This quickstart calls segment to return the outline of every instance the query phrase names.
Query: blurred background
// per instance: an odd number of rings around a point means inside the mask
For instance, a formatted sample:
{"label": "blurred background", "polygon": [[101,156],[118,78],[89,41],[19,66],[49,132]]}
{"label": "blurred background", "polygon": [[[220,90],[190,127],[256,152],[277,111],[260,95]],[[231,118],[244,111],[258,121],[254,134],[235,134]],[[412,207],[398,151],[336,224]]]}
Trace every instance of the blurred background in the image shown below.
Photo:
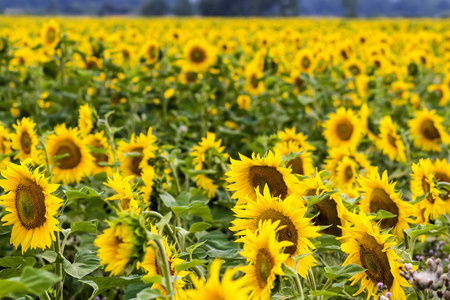
{"label": "blurred background", "polygon": [[40,15],[57,14],[80,15],[139,15],[156,16],[169,15],[188,16],[192,15],[213,16],[333,16],[358,17],[377,17],[381,16],[392,17],[437,17],[444,18],[450,16],[450,0],[246,0],[117,0],[0,0],[0,12],[4,14],[35,14]]}

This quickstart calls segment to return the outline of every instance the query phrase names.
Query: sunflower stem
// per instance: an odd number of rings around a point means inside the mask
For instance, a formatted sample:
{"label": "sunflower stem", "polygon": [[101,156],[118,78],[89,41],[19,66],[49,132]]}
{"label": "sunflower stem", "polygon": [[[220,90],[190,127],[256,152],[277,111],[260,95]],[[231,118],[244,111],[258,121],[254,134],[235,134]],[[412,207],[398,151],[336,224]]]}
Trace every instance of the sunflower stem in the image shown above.
{"label": "sunflower stem", "polygon": [[43,298],[47,300],[51,300],[51,299],[47,291],[44,291]]}
{"label": "sunflower stem", "polygon": [[157,257],[158,259],[158,264],[159,264],[163,274],[163,278],[165,282],[165,286],[166,292],[168,296],[168,299],[173,300],[174,300],[172,293],[171,275],[169,267],[169,264],[166,251],[164,246],[161,240],[157,239],[156,239],[154,240],[153,240],[156,244],[161,255]]}
{"label": "sunflower stem", "polygon": [[47,173],[46,175],[47,177],[50,176],[51,172],[51,167],[49,161],[49,157],[47,149],[45,142],[41,139],[39,137],[39,142],[40,142],[43,148],[45,155],[46,164],[47,168],[46,173]]}
{"label": "sunflower stem", "polygon": [[105,119],[104,121],[107,133],[108,141],[108,142],[111,147],[112,153],[113,153],[114,163],[114,169],[116,173],[118,170],[118,162],[114,140],[114,134],[111,129],[108,121],[108,117],[114,112],[112,111],[105,115]]}
{"label": "sunflower stem", "polygon": [[303,300],[305,299],[304,296],[303,288],[297,273],[296,274],[296,275],[292,277],[299,293],[300,295],[300,299]]}
{"label": "sunflower stem", "polygon": [[174,179],[176,187],[177,192],[177,196],[181,193],[181,189],[177,173],[176,169],[173,163],[170,159],[169,157],[163,155],[162,157],[168,162],[169,166],[174,177]]}
{"label": "sunflower stem", "polygon": [[[180,251],[182,250],[180,243],[176,236],[172,230],[169,224],[166,224],[165,229],[171,239],[175,242],[177,246]],[[162,215],[157,212],[153,211],[144,211],[141,213],[148,215],[148,216],[158,218],[156,219],[160,220],[164,217]]]}
{"label": "sunflower stem", "polygon": [[[63,281],[62,270],[62,263],[57,261],[55,264],[55,273],[59,278],[60,276],[60,282],[56,284],[55,291],[56,289],[56,299],[61,300],[63,299],[62,294]],[[60,233],[56,231],[55,237],[56,235],[56,239],[54,243],[55,248],[55,252],[60,254],[62,258],[63,256],[62,252],[61,254],[60,241]]]}

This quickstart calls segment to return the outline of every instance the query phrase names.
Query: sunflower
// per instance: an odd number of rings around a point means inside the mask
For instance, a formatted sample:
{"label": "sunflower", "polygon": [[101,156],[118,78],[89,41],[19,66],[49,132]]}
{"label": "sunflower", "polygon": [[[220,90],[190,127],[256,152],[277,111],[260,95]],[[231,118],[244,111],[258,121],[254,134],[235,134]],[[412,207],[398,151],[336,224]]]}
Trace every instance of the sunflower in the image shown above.
{"label": "sunflower", "polygon": [[256,231],[250,231],[248,228],[245,236],[236,241],[244,243],[244,249],[239,253],[246,258],[249,264],[239,269],[245,273],[243,280],[251,291],[250,296],[251,299],[270,299],[271,290],[273,289],[276,275],[283,275],[282,265],[290,255],[283,253],[283,248],[291,246],[293,242],[285,241],[277,241],[277,234],[280,230],[280,221],[271,222],[271,220],[259,220]]}
{"label": "sunflower", "polygon": [[216,189],[220,187],[214,183],[214,181],[205,175],[203,174],[195,176],[195,179],[197,187],[207,192],[209,198],[214,198],[216,194]]}
{"label": "sunflower", "polygon": [[7,163],[10,161],[11,145],[11,135],[7,129],[0,123],[0,168],[1,170],[5,168]]}
{"label": "sunflower", "polygon": [[101,63],[99,59],[97,57],[93,56],[90,56],[86,58],[85,63],[85,68],[88,70],[99,70],[101,67]]}
{"label": "sunflower", "polygon": [[324,169],[331,172],[331,177],[333,178],[337,176],[337,169],[342,161],[347,157],[351,159],[356,162],[357,166],[358,174],[363,170],[369,169],[371,165],[367,158],[363,153],[359,153],[340,148],[334,148],[329,151],[329,156],[325,160],[325,164]]}
{"label": "sunflower", "polygon": [[378,149],[382,150],[384,154],[389,156],[390,160],[394,161],[395,160],[401,162],[406,162],[407,160],[405,153],[405,146],[402,140],[400,135],[398,134],[397,125],[392,122],[391,116],[385,116],[380,122],[380,133],[376,145]]}
{"label": "sunflower", "polygon": [[88,103],[85,104],[80,106],[79,109],[78,127],[79,127],[81,135],[84,137],[88,135],[92,130],[94,126],[93,121],[94,114],[93,113]]}
{"label": "sunflower", "polygon": [[79,183],[85,176],[89,176],[93,169],[95,164],[95,159],[89,152],[89,150],[85,143],[79,136],[79,130],[76,128],[71,128],[67,129],[65,123],[55,126],[55,133],[47,137],[47,143],[49,157],[51,158],[52,171],[55,181],[59,182],[62,181],[65,185],[73,182]]}
{"label": "sunflower", "polygon": [[314,55],[310,49],[302,48],[297,54],[294,61],[295,61],[295,67],[301,71],[301,72],[310,73],[314,71],[315,67]]}
{"label": "sunflower", "polygon": [[[185,262],[184,260],[177,257],[171,250],[168,244],[166,239],[163,239],[163,243],[165,251],[169,265],[170,276],[176,276],[175,285],[176,294],[175,295],[175,299],[179,300],[186,299],[186,295],[183,289],[185,282],[183,278],[187,276],[190,273],[187,271],[183,271],[177,272],[175,267],[180,264]],[[159,251],[154,241],[149,241],[149,246],[147,246],[145,255],[142,261],[139,265],[145,270],[147,274],[143,277],[149,277],[157,275],[163,276],[161,268],[158,261],[161,257],[162,254]],[[160,290],[163,295],[167,295],[165,288],[161,285],[156,283],[152,285],[152,288],[156,288]],[[151,233],[158,234],[157,228],[155,226],[151,225],[150,229]]]}
{"label": "sunflower", "polygon": [[354,58],[347,60],[344,64],[346,77],[355,77],[361,75],[365,73],[365,65],[359,60],[355,58]]}
{"label": "sunflower", "polygon": [[41,33],[41,36],[43,40],[43,44],[48,47],[50,48],[54,48],[57,44],[59,41],[60,30],[59,25],[53,20],[51,20],[43,26]]}
{"label": "sunflower", "polygon": [[26,159],[31,158],[33,162],[37,162],[39,154],[37,147],[39,143],[38,137],[35,130],[36,123],[28,118],[24,118],[21,120],[17,121],[17,124],[13,124],[13,128],[15,129],[15,133],[11,137],[11,144],[12,148],[20,152],[13,158],[23,161]]}
{"label": "sunflower", "polygon": [[[436,159],[433,164],[434,177],[435,177],[438,182],[446,182],[450,183],[450,164],[448,164],[447,159],[439,160],[441,159]],[[440,197],[445,203],[445,209],[446,213],[450,213],[450,192],[446,190],[444,190]]]}
{"label": "sunflower", "polygon": [[122,177],[118,172],[114,173],[112,178],[109,177],[104,185],[109,187],[113,189],[117,194],[105,199],[106,200],[115,200],[120,199],[121,203],[120,207],[123,211],[128,211],[131,209],[135,211],[139,211],[138,202],[134,197],[133,193],[132,188],[129,182],[135,177],[132,175],[126,177]]}
{"label": "sunflower", "polygon": [[[330,226],[320,232],[327,234],[331,234],[337,236],[341,236],[342,234],[341,226],[347,226],[346,217],[347,210],[343,203],[341,197],[336,193],[331,194],[331,195],[312,205],[309,209],[319,214],[311,220],[315,225],[324,226]],[[301,181],[299,185],[299,193],[302,197],[307,196],[319,196],[327,192],[329,192],[333,189],[329,182],[325,183],[322,178],[322,172],[316,172],[315,177],[312,176]]]}
{"label": "sunflower", "polygon": [[190,154],[193,158],[193,162],[195,165],[195,170],[203,170],[204,165],[207,161],[207,157],[215,154],[220,156],[227,155],[223,153],[225,146],[221,146],[222,139],[216,140],[215,133],[207,132],[206,137],[202,137],[201,142],[200,140],[199,145],[193,146]]}
{"label": "sunflower", "polygon": [[197,82],[198,80],[202,78],[201,74],[198,73],[187,69],[180,71],[180,79],[181,83],[185,84],[185,85]]}
{"label": "sunflower", "polygon": [[61,231],[56,225],[60,222],[54,217],[62,204],[62,200],[50,194],[58,190],[59,184],[50,184],[44,176],[45,175],[39,173],[39,167],[32,172],[23,162],[19,165],[9,163],[6,169],[1,171],[1,174],[5,179],[0,180],[0,185],[7,194],[0,196],[0,205],[5,206],[5,211],[10,212],[2,218],[3,226],[13,225],[10,242],[17,248],[21,245],[23,254],[28,248],[34,249],[39,248],[43,249],[48,248],[55,239],[55,231]]}
{"label": "sunflower", "polygon": [[205,282],[202,277],[199,279],[194,276],[190,276],[195,289],[186,290],[186,293],[189,299],[202,300],[208,300],[212,299],[223,300],[248,299],[248,290],[245,284],[243,277],[233,280],[238,270],[237,268],[233,269],[229,268],[225,271],[221,281],[220,276],[221,263],[218,258],[211,263],[208,280]]}
{"label": "sunflower", "polygon": [[297,153],[304,151],[302,154],[291,160],[286,163],[286,167],[291,168],[293,174],[304,175],[309,175],[315,172],[314,171],[311,154],[303,148],[297,143],[293,141],[288,141],[290,142],[281,143],[277,145],[277,149],[280,153],[283,156],[287,155],[292,152]]}
{"label": "sunflower", "polygon": [[400,275],[399,270],[401,263],[399,262],[400,258],[393,248],[397,242],[388,240],[393,236],[385,233],[381,234],[378,227],[374,226],[370,218],[360,211],[359,215],[353,215],[349,220],[355,225],[352,227],[342,227],[343,235],[341,238],[345,240],[341,247],[342,251],[349,255],[342,265],[357,264],[367,270],[351,277],[352,285],[354,285],[361,280],[361,288],[352,296],[355,296],[366,290],[368,294],[367,299],[371,298],[375,294],[379,281],[387,286],[388,291],[392,294],[391,299],[406,300],[406,297],[402,287],[410,286],[405,279]]}
{"label": "sunflower", "polygon": [[295,192],[295,186],[298,181],[296,177],[292,174],[292,170],[281,166],[282,161],[280,153],[277,151],[273,152],[269,151],[268,155],[262,158],[258,155],[253,154],[251,159],[239,154],[241,161],[231,159],[230,171],[225,174],[228,178],[226,179],[229,184],[227,188],[232,191],[234,191],[233,198],[242,201],[248,196],[251,200],[256,200],[256,193],[255,188],[259,187],[259,193],[263,192],[265,185],[267,185],[272,195],[284,199]]}
{"label": "sunflower", "polygon": [[160,56],[160,49],[159,45],[156,41],[152,40],[150,40],[145,43],[143,47],[143,55],[145,58],[147,63],[149,64],[153,64],[157,62],[159,60]]}
{"label": "sunflower", "polygon": [[257,63],[253,62],[252,62],[245,67],[245,71],[244,73],[246,81],[246,84],[244,89],[252,95],[257,96],[264,92],[265,88],[263,78],[264,74],[260,67]]}
{"label": "sunflower", "polygon": [[249,95],[244,94],[237,96],[237,102],[239,109],[245,110],[249,110],[251,106],[251,99]]}
{"label": "sunflower", "polygon": [[[155,151],[158,149],[156,145],[155,146],[156,138],[152,133],[152,127],[150,127],[146,135],[142,133],[138,136],[133,133],[128,143],[124,141],[120,141],[118,145],[118,149],[122,154],[121,160],[122,162],[121,169],[124,176],[134,175],[135,176],[140,177],[143,169],[144,171],[149,165],[149,159],[154,158],[155,156]],[[133,153],[133,155],[128,155],[128,153]]]}
{"label": "sunflower", "polygon": [[204,41],[196,39],[198,40],[191,40],[184,48],[184,52],[187,64],[193,71],[200,72],[206,71],[211,65],[215,63],[216,58],[216,54],[215,50]]}
{"label": "sunflower", "polygon": [[[435,178],[436,170],[440,180],[446,179],[447,171],[443,171],[442,167],[448,167],[442,161],[436,162],[434,166],[429,159],[420,159],[419,162],[412,165],[412,170],[410,186],[414,201],[418,197],[428,193],[427,197],[415,205],[418,209],[419,223],[428,223],[429,218],[435,219],[447,211],[450,207],[449,201],[445,201],[440,195],[441,193],[434,181],[439,179]],[[442,196],[447,198],[447,194]]]}
{"label": "sunflower", "polygon": [[300,148],[301,148],[306,151],[314,151],[317,149],[306,141],[308,137],[301,132],[296,133],[296,127],[291,127],[293,128],[286,128],[282,131],[278,131],[277,136],[282,141],[278,144],[285,143],[294,142],[298,144]]}
{"label": "sunflower", "polygon": [[441,116],[437,115],[435,110],[428,111],[425,107],[422,111],[416,111],[414,119],[408,121],[410,132],[414,139],[414,145],[422,150],[426,151],[441,152],[441,144],[446,144],[450,142],[450,137],[445,130],[442,124],[443,120],[444,120]]}
{"label": "sunflower", "polygon": [[382,209],[396,216],[394,217],[384,219],[380,221],[380,227],[383,229],[388,228],[392,228],[392,233],[399,239],[403,238],[403,231],[409,228],[409,223],[414,223],[410,216],[414,215],[414,210],[411,204],[401,199],[401,195],[395,191],[396,182],[389,184],[387,171],[384,171],[381,178],[377,168],[373,168],[366,173],[364,178],[360,178],[359,182],[360,182],[363,199],[361,200],[359,204],[361,211],[368,213],[376,213]]}
{"label": "sunflower", "polygon": [[359,194],[357,190],[359,186],[357,180],[359,173],[359,169],[357,163],[349,157],[344,157],[342,161],[341,161],[336,169],[336,175],[333,179],[334,185],[338,187],[349,197],[353,198],[357,198]]}
{"label": "sunflower", "polygon": [[350,149],[352,151],[356,150],[360,138],[362,134],[362,129],[359,125],[359,119],[352,109],[346,110],[343,106],[334,113],[329,114],[329,119],[324,123],[323,127],[325,128],[324,135],[327,141],[327,145],[332,148],[335,147],[341,147]]}
{"label": "sunflower", "polygon": [[438,97],[439,101],[439,106],[446,106],[448,102],[450,99],[450,90],[447,85],[443,84],[434,84],[429,86],[428,87],[428,92],[435,94]]}
{"label": "sunflower", "polygon": [[289,82],[293,85],[294,91],[297,94],[299,94],[307,90],[307,82],[300,77],[302,71],[295,69],[291,71],[289,79]]}
{"label": "sunflower", "polygon": [[[279,231],[278,238],[279,241],[288,241],[293,244],[284,248],[284,253],[289,254],[285,264],[295,269],[296,262],[294,260],[295,255],[312,253],[310,249],[316,249],[309,239],[321,236],[318,232],[319,227],[310,224],[311,219],[304,217],[307,209],[303,207],[302,200],[295,195],[290,196],[283,200],[278,197],[273,197],[270,192],[268,186],[266,185],[262,194],[255,188],[256,200],[247,198],[246,204],[237,204],[233,210],[235,213],[236,219],[230,223],[234,224],[229,230],[236,231],[238,236],[248,234],[248,230],[252,232],[256,231],[260,221],[270,220],[273,222],[280,221],[279,225],[284,227]],[[308,255],[300,259],[297,268],[297,272],[304,278],[309,271],[309,267],[313,266],[317,263],[312,255]]]}
{"label": "sunflower", "polygon": [[103,130],[94,134],[89,134],[86,138],[86,142],[89,147],[91,147],[91,153],[95,160],[95,163],[91,173],[96,174],[104,172],[108,175],[112,175],[112,167],[105,165],[101,164],[114,164],[114,157],[111,146],[109,144]]}
{"label": "sunflower", "polygon": [[104,230],[102,234],[97,237],[94,241],[94,245],[99,248],[98,255],[101,264],[108,264],[104,271],[111,272],[111,276],[117,275],[123,271],[129,262],[133,254],[133,233],[127,225],[123,223],[113,223],[111,227]]}
{"label": "sunflower", "polygon": [[141,189],[143,196],[144,203],[148,205],[151,203],[151,197],[153,190],[155,175],[156,175],[155,170],[152,166],[148,166],[142,173],[142,177],[141,178],[144,184],[144,185]]}

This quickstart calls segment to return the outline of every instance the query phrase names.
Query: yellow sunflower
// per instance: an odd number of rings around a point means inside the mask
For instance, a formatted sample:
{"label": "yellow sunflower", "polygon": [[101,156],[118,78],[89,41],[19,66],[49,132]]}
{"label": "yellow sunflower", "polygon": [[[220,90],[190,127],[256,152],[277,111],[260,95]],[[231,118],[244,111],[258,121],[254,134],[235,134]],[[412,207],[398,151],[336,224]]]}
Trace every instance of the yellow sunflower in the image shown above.
{"label": "yellow sunflower", "polygon": [[[252,232],[256,231],[260,221],[270,220],[273,222],[280,221],[280,226],[286,226],[279,231],[278,236],[278,241],[290,241],[292,244],[284,249],[284,253],[289,254],[285,264],[295,269],[295,265],[294,256],[301,254],[306,254],[311,253],[311,249],[316,249],[309,239],[321,236],[317,231],[321,228],[310,224],[311,219],[304,217],[307,209],[303,207],[302,200],[295,195],[290,196],[283,200],[278,197],[273,197],[270,192],[268,186],[266,185],[262,194],[255,188],[256,200],[246,199],[246,204],[237,204],[233,210],[235,213],[236,219],[230,223],[234,224],[229,230],[236,231],[238,235],[244,235],[248,233],[248,230]],[[297,268],[297,272],[304,278],[309,271],[309,267],[313,266],[317,263],[312,255],[308,255],[300,259]]]}
{"label": "yellow sunflower", "polygon": [[246,230],[246,235],[236,241],[243,242],[244,246],[240,254],[246,258],[249,264],[239,269],[245,273],[243,281],[251,291],[250,298],[255,300],[264,299],[262,300],[270,299],[271,290],[273,289],[276,275],[283,275],[282,265],[290,255],[283,253],[283,248],[293,245],[290,241],[278,241],[277,234],[280,230],[280,221],[273,222],[270,220],[259,220],[256,231]]}
{"label": "yellow sunflower", "polygon": [[238,270],[237,268],[234,269],[228,268],[220,281],[220,273],[221,263],[218,258],[211,263],[208,280],[206,282],[201,278],[199,279],[194,276],[190,276],[195,289],[190,289],[185,292],[190,299],[201,300],[211,300],[209,299],[225,300],[248,299],[248,294],[249,292],[242,277],[235,280],[233,279]]}
{"label": "yellow sunflower", "polygon": [[[156,145],[155,146],[156,138],[152,133],[152,127],[150,127],[146,135],[142,133],[138,136],[133,133],[128,143],[124,141],[120,141],[118,145],[118,150],[121,152],[122,156],[120,160],[122,162],[121,167],[122,172],[124,176],[134,175],[135,176],[140,177],[143,169],[144,171],[149,165],[149,159],[156,157],[155,156],[155,151],[158,149]],[[126,155],[129,153],[133,153],[133,155]]]}
{"label": "yellow sunflower", "polygon": [[144,184],[144,185],[141,189],[143,196],[144,203],[148,205],[151,203],[151,196],[153,191],[154,181],[154,180],[156,176],[155,170],[152,166],[148,166],[142,173],[142,177],[141,178]]}
{"label": "yellow sunflower", "polygon": [[411,192],[414,200],[418,197],[428,193],[427,197],[415,205],[418,211],[417,215],[419,217],[418,221],[421,223],[428,223],[429,218],[435,219],[447,211],[450,207],[449,201],[444,201],[441,196],[441,192],[437,187],[435,183],[436,178],[435,175],[436,169],[441,180],[445,178],[447,171],[443,174],[441,167],[443,166],[442,161],[436,162],[437,169],[429,159],[420,159],[419,162],[412,165],[412,170],[410,186]]}
{"label": "yellow sunflower", "polygon": [[87,103],[79,107],[79,111],[78,126],[80,130],[80,132],[83,137],[89,135],[92,130],[94,125],[93,122],[93,115],[90,107]]}
{"label": "yellow sunflower", "polygon": [[237,96],[237,103],[239,108],[243,110],[249,110],[249,109],[251,105],[251,99],[249,95],[244,94]]}
{"label": "yellow sunflower", "polygon": [[86,58],[85,63],[85,68],[88,70],[98,70],[100,69],[102,65],[100,61],[97,57],[93,56],[90,56]]}
{"label": "yellow sunflower", "polygon": [[55,239],[55,231],[61,231],[56,225],[60,222],[54,217],[62,204],[62,200],[52,195],[58,188],[59,184],[50,184],[42,173],[41,175],[37,167],[32,173],[29,168],[22,161],[21,165],[17,165],[9,163],[6,169],[1,171],[1,174],[5,179],[0,180],[0,185],[7,194],[0,196],[0,205],[4,206],[7,213],[2,219],[5,225],[13,225],[10,242],[17,248],[21,245],[23,254],[28,248],[34,249],[39,248],[43,249],[48,248]]}
{"label": "yellow sunflower", "polygon": [[277,136],[282,141],[278,144],[285,143],[294,142],[298,144],[300,148],[301,148],[306,151],[314,151],[317,149],[306,141],[308,137],[301,132],[296,133],[296,127],[291,127],[293,128],[286,128],[282,131],[278,131]]}
{"label": "yellow sunflower", "polygon": [[10,160],[11,146],[11,135],[7,129],[0,123],[0,170],[5,169],[6,165]]}
{"label": "yellow sunflower", "polygon": [[192,40],[184,47],[184,51],[186,62],[190,69],[197,72],[202,72],[207,70],[211,65],[215,63],[216,59],[216,51],[209,45],[204,40],[200,40]]}
{"label": "yellow sunflower", "polygon": [[286,167],[291,168],[293,174],[304,175],[309,175],[314,173],[314,168],[313,166],[311,154],[303,148],[296,142],[292,141],[281,143],[277,145],[277,149],[280,153],[283,156],[287,155],[292,152],[297,153],[304,151],[302,154],[291,160],[286,163]]}
{"label": "yellow sunflower", "polygon": [[[337,236],[341,236],[342,234],[341,226],[347,226],[346,218],[347,210],[340,196],[336,192],[318,202],[308,208],[318,215],[311,220],[315,225],[322,226],[330,226],[320,232],[327,234],[331,234]],[[325,183],[321,177],[323,172],[316,172],[315,176],[312,176],[301,181],[299,185],[299,193],[302,197],[307,196],[319,196],[325,193],[332,191],[333,189],[329,182]]]}
{"label": "yellow sunflower", "polygon": [[353,110],[350,109],[346,110],[343,106],[334,113],[329,114],[329,119],[325,121],[323,127],[325,128],[324,135],[326,139],[328,147],[332,148],[337,147],[347,148],[353,151],[357,148],[360,138],[362,134],[362,129],[359,123],[359,118]]}
{"label": "yellow sunflower", "polygon": [[448,102],[450,99],[450,90],[447,85],[443,84],[434,84],[429,86],[428,87],[428,92],[433,93],[437,95],[439,100],[439,106],[446,106]]}
{"label": "yellow sunflower", "polygon": [[349,151],[348,149],[334,148],[329,150],[329,156],[325,160],[325,164],[324,169],[331,172],[331,176],[332,178],[336,177],[337,173],[337,169],[342,161],[347,157],[355,161],[358,167],[358,173],[362,171],[362,170],[366,170],[370,168],[370,163],[366,156],[362,153],[358,153],[353,151]]}
{"label": "yellow sunflower", "polygon": [[257,63],[252,62],[245,67],[245,71],[244,73],[246,81],[246,83],[244,89],[252,95],[256,96],[264,92],[265,88],[263,78],[264,74],[260,67]]}
{"label": "yellow sunflower", "polygon": [[204,164],[207,160],[208,152],[212,151],[216,154],[224,155],[227,156],[227,155],[223,153],[225,146],[221,146],[222,139],[216,140],[215,133],[207,132],[206,138],[203,136],[199,144],[193,147],[190,154],[193,158],[193,162],[195,165],[195,170],[203,170]]}
{"label": "yellow sunflower", "polygon": [[380,122],[380,131],[379,138],[376,144],[377,148],[383,151],[383,154],[388,155],[391,161],[407,162],[407,159],[405,153],[405,146],[400,135],[398,133],[397,129],[397,125],[393,123],[390,116],[385,116]]}
{"label": "yellow sunflower", "polygon": [[41,36],[43,40],[43,44],[48,47],[51,48],[55,47],[59,41],[60,30],[59,25],[53,20],[51,20],[43,26],[41,33]]}
{"label": "yellow sunflower", "polygon": [[13,128],[15,129],[15,133],[11,137],[11,144],[12,148],[20,152],[13,158],[23,161],[26,159],[31,158],[34,163],[37,162],[39,154],[38,151],[37,146],[39,143],[38,137],[35,130],[36,123],[28,118],[24,118],[16,123],[18,124],[13,124]]}
{"label": "yellow sunflower", "polygon": [[114,173],[112,178],[108,177],[107,182],[103,184],[113,189],[117,194],[105,199],[106,200],[115,200],[120,199],[121,203],[120,208],[125,211],[129,211],[131,209],[135,211],[139,211],[138,202],[134,197],[132,189],[130,182],[134,176],[132,175],[126,177],[122,177],[118,172]]}
{"label": "yellow sunflower", "polygon": [[[447,161],[447,159],[436,159],[433,163],[433,167],[434,176],[438,182],[446,182],[450,183],[450,165]],[[440,196],[440,197],[445,203],[445,207],[444,211],[447,213],[450,213],[450,192],[445,190]]]}
{"label": "yellow sunflower", "polygon": [[[185,282],[183,278],[187,276],[190,273],[187,271],[183,271],[177,272],[175,268],[178,265],[186,261],[177,257],[175,253],[172,252],[168,244],[166,239],[163,239],[163,243],[169,265],[170,276],[176,276],[175,287],[176,294],[175,295],[175,299],[180,300],[186,299],[186,295],[184,290]],[[160,259],[162,254],[159,251],[154,241],[150,241],[148,246],[147,246],[145,255],[140,265],[147,273],[144,277],[149,277],[157,275],[163,276],[158,260]],[[163,295],[167,295],[165,288],[161,285],[156,283],[152,285],[152,288],[156,288],[160,290]],[[155,234],[159,234],[155,226],[151,225],[150,231]]]}
{"label": "yellow sunflower", "polygon": [[149,64],[153,64],[157,62],[159,60],[160,56],[160,50],[159,45],[156,41],[152,40],[150,40],[145,43],[143,47],[143,55],[145,58],[147,63]]}
{"label": "yellow sunflower", "polygon": [[396,216],[395,217],[383,219],[379,222],[382,229],[388,228],[392,228],[392,233],[399,239],[403,238],[403,231],[409,228],[409,223],[413,223],[413,220],[409,218],[414,214],[414,209],[411,204],[401,199],[401,195],[395,191],[396,182],[389,184],[387,171],[383,172],[382,177],[378,172],[378,168],[373,168],[366,173],[364,178],[360,178],[360,182],[363,199],[361,200],[359,204],[361,211],[368,213],[376,213],[380,210],[384,210]]}
{"label": "yellow sunflower", "polygon": [[241,161],[231,159],[230,171],[224,174],[229,177],[226,179],[229,184],[227,188],[232,191],[234,191],[233,198],[242,201],[247,197],[256,201],[256,195],[255,188],[258,187],[261,194],[267,184],[272,195],[284,199],[295,192],[295,186],[299,180],[292,174],[292,170],[281,166],[282,160],[279,151],[273,152],[269,151],[268,155],[262,158],[258,155],[253,154],[251,159],[239,154]]}
{"label": "yellow sunflower", "polygon": [[315,67],[315,62],[313,53],[310,49],[304,48],[303,47],[297,54],[294,61],[295,61],[294,66],[302,72],[308,73],[312,73],[314,71]]}
{"label": "yellow sunflower", "polygon": [[437,115],[435,110],[428,111],[425,107],[422,111],[416,111],[415,118],[409,121],[408,124],[410,131],[411,136],[414,138],[414,145],[422,150],[426,151],[441,152],[441,144],[446,144],[450,142],[450,137],[445,130],[442,124],[443,120],[444,120],[441,116]]}
{"label": "yellow sunflower", "polygon": [[108,176],[112,174],[112,167],[105,165],[101,164],[114,164],[114,157],[111,146],[109,144],[103,130],[94,134],[90,134],[86,137],[86,141],[87,145],[91,147],[91,153],[95,160],[95,164],[92,170],[92,174],[97,174],[103,172],[105,172]]}
{"label": "yellow sunflower", "polygon": [[111,276],[117,275],[123,271],[129,262],[133,254],[133,241],[132,243],[133,234],[129,226],[123,223],[113,223],[110,228],[104,230],[102,234],[97,237],[94,241],[94,245],[99,248],[97,256],[100,258],[100,264],[108,264],[104,271],[111,272]]}
{"label": "yellow sunflower", "polygon": [[393,241],[389,241],[392,235],[390,234],[381,234],[378,227],[374,226],[370,218],[366,216],[362,211],[359,215],[355,215],[349,219],[353,225],[352,227],[342,227],[343,234],[342,239],[346,240],[341,246],[342,251],[349,255],[342,265],[357,264],[367,270],[351,277],[352,285],[354,285],[361,280],[361,288],[352,296],[355,296],[366,290],[368,294],[367,299],[371,298],[376,292],[378,283],[381,282],[387,286],[387,290],[392,294],[391,299],[406,300],[405,294],[402,288],[410,286],[406,280],[399,274],[400,258],[393,248],[397,243]]}
{"label": "yellow sunflower", "polygon": [[89,150],[85,143],[80,137],[79,130],[76,128],[71,128],[67,129],[65,123],[55,126],[55,133],[47,137],[48,154],[50,158],[50,163],[52,166],[52,173],[54,176],[55,181],[67,184],[74,182],[78,183],[85,177],[90,175],[94,167],[94,157],[89,152]]}
{"label": "yellow sunflower", "polygon": [[353,198],[357,198],[359,194],[357,190],[359,187],[357,180],[359,173],[359,169],[357,163],[349,157],[344,157],[336,169],[336,175],[333,179],[334,186],[339,187],[341,191],[345,193],[348,197]]}

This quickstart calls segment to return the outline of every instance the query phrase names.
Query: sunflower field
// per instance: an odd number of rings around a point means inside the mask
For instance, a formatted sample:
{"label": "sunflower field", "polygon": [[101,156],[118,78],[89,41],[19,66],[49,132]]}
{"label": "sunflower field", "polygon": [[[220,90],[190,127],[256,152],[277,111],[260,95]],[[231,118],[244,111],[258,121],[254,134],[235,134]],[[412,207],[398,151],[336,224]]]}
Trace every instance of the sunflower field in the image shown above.
{"label": "sunflower field", "polygon": [[402,19],[351,20],[333,19],[184,19],[0,17],[0,299],[139,299],[201,300],[280,299],[322,300],[329,299],[450,299],[450,21]]}

